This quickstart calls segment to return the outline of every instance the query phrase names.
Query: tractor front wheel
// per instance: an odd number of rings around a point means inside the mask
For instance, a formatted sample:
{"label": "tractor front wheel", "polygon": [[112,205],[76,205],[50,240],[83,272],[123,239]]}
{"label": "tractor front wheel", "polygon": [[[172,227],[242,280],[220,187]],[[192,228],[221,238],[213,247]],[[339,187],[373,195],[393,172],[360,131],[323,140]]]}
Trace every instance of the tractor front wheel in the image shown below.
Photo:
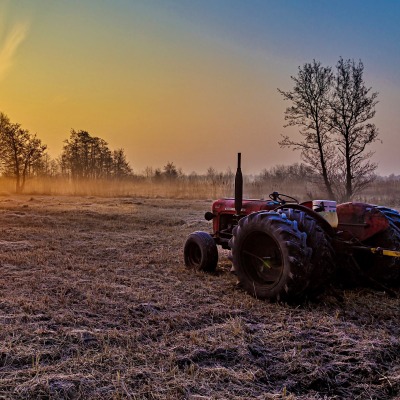
{"label": "tractor front wheel", "polygon": [[218,251],[214,240],[210,234],[200,231],[192,232],[186,241],[184,248],[184,261],[186,266],[192,269],[210,272],[215,271],[218,260]]}
{"label": "tractor front wheel", "polygon": [[241,287],[256,298],[280,301],[298,301],[304,296],[309,283],[308,277],[310,266],[311,249],[306,244],[307,235],[299,230],[296,221],[289,220],[286,215],[275,212],[259,212],[248,215],[240,220],[238,226],[234,228],[230,246],[232,250],[233,262]]}

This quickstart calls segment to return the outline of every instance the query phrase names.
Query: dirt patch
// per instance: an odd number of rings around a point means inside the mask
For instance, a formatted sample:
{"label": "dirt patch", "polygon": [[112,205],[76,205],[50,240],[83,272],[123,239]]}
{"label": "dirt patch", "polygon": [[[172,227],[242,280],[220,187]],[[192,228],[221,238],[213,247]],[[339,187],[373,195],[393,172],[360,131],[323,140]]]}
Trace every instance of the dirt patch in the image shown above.
{"label": "dirt patch", "polygon": [[230,273],[226,252],[221,252],[217,273],[213,275],[189,271],[183,266],[182,249],[187,235],[194,230],[210,230],[212,226],[201,218],[210,204],[200,201],[133,198],[15,197],[10,197],[0,204],[0,275],[0,398],[131,399],[358,399],[395,399],[400,390],[400,300],[378,292],[364,289],[344,292],[342,302],[327,294],[316,303],[305,304],[299,307],[258,301],[235,287],[236,278]]}

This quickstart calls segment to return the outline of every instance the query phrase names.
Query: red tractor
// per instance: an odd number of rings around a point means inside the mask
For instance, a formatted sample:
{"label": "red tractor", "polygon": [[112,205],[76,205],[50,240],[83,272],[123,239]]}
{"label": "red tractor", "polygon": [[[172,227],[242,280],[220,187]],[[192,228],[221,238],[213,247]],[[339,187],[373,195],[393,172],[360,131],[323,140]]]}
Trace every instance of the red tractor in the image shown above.
{"label": "red tractor", "polygon": [[387,289],[387,286],[398,286],[400,282],[400,214],[396,210],[364,203],[346,203],[335,206],[335,202],[325,200],[311,201],[300,203],[292,197],[275,192],[269,195],[270,200],[244,200],[240,152],[238,158],[238,166],[235,179],[235,198],[225,198],[214,201],[211,212],[205,213],[205,219],[213,222],[213,234],[197,231],[189,235],[184,247],[184,258],[186,267],[211,272],[216,269],[218,258],[217,245],[232,252],[230,256],[241,287],[256,298],[280,301],[299,301],[306,297],[319,292],[334,279],[341,278],[342,282],[357,281]]}

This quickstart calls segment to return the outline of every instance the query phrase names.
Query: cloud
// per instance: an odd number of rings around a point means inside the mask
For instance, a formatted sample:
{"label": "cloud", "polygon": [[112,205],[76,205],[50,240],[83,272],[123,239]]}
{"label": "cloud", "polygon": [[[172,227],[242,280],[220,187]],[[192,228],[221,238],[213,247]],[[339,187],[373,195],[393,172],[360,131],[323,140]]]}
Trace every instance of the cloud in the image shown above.
{"label": "cloud", "polygon": [[6,35],[4,39],[0,45],[0,81],[4,78],[7,72],[12,65],[15,57],[16,52],[18,48],[25,38],[29,27],[27,23],[19,23],[14,25],[11,29]]}

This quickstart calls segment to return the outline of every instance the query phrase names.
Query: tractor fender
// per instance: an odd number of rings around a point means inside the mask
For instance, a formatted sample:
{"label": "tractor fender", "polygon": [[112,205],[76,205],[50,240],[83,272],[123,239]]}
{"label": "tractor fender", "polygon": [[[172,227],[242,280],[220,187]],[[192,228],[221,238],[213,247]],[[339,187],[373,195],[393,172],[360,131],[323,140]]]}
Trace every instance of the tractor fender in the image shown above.
{"label": "tractor fender", "polygon": [[338,230],[343,232],[342,236],[346,239],[356,238],[360,241],[364,241],[377,234],[386,230],[390,224],[385,214],[381,212],[377,206],[365,203],[359,203],[350,202],[346,203],[340,204],[337,207],[338,221],[339,221]]}
{"label": "tractor fender", "polygon": [[301,204],[286,203],[285,205],[281,205],[274,210],[285,209],[294,209],[302,211],[314,219],[323,230],[331,237],[335,236],[335,231],[333,227],[331,226],[327,220],[318,213],[305,205]]}

